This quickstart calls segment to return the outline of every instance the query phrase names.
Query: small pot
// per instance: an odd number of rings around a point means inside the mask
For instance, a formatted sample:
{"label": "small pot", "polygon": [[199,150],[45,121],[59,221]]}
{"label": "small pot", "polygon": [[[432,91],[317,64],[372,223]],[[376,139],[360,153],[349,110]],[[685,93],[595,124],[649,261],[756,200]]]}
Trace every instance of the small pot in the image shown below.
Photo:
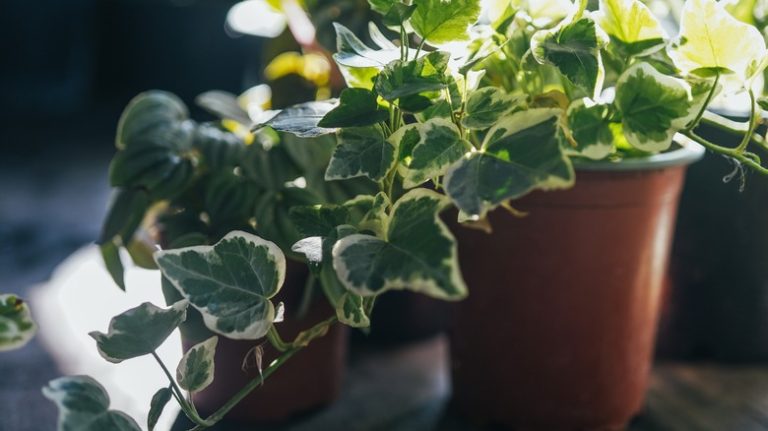
{"label": "small pot", "polygon": [[[347,329],[341,325],[333,325],[327,335],[314,341],[284,364],[258,388],[238,404],[227,416],[227,420],[248,423],[275,422],[325,406],[334,401],[339,395],[344,374],[347,349]],[[233,396],[251,379],[260,378],[251,351],[254,347],[263,343],[264,353],[262,363],[264,368],[279,355],[266,340],[245,341],[228,339],[220,335],[215,358],[214,382],[202,392],[193,395],[195,406],[204,417],[214,412]],[[277,324],[281,336],[286,340],[291,340],[300,332],[333,315],[333,311],[325,302],[319,301],[312,304],[304,317],[297,318],[291,314],[298,308],[308,272],[303,266],[289,261],[284,285],[280,293],[273,301],[286,303],[285,321]],[[203,324],[201,315],[190,307],[187,319],[181,326],[182,343],[184,351],[213,335]],[[168,301],[175,301],[181,298],[174,289],[164,283],[164,292]],[[244,361],[248,355],[248,361],[244,371]]]}
{"label": "small pot", "polygon": [[459,413],[479,422],[529,430],[620,430],[641,409],[650,370],[664,277],[666,272],[678,200],[686,165],[699,158],[703,149],[687,142],[681,149],[643,159],[633,159],[618,163],[592,163],[577,165],[577,183],[571,190],[556,192],[535,192],[513,203],[516,208],[530,213],[520,219],[499,210],[489,215],[494,234],[460,228],[453,229],[459,242],[460,264],[471,294],[457,306],[452,341],[453,402]]}

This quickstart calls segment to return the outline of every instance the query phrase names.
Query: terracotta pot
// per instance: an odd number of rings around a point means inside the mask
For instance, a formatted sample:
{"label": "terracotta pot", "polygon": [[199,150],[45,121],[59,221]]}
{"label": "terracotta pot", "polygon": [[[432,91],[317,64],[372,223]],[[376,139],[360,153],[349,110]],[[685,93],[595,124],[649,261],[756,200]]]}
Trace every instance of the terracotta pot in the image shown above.
{"label": "terracotta pot", "polygon": [[519,219],[501,210],[490,214],[494,234],[455,227],[462,269],[471,295],[457,306],[452,341],[453,402],[460,413],[476,421],[532,430],[620,430],[642,407],[650,368],[663,282],[685,166],[702,154],[692,146],[663,155],[615,164],[588,164],[579,170],[575,187],[567,191],[533,193],[513,204],[530,215]]}
{"label": "terracotta pot", "polygon": [[[289,360],[266,381],[263,387],[257,388],[227,415],[227,420],[251,423],[275,422],[328,405],[338,397],[343,379],[347,349],[347,329],[339,324],[333,326],[327,335],[313,342]],[[197,408],[204,417],[215,411],[227,401],[251,379],[258,378],[259,373],[252,360],[246,372],[242,368],[243,362],[251,349],[262,342],[264,348],[263,367],[267,366],[279,354],[264,340],[249,341],[231,340],[220,336],[215,357],[214,383],[205,390],[194,395],[194,401]],[[277,325],[280,333],[285,340],[291,340],[301,331],[333,315],[333,310],[323,301],[318,301],[311,305],[306,315],[298,319],[291,314],[298,308],[307,275],[306,269],[302,266],[289,261],[285,284],[274,302],[282,301],[286,304],[285,321]],[[181,327],[183,347],[185,351],[195,344],[213,335],[203,324],[199,313],[190,309],[187,320]],[[177,293],[165,286],[166,299],[175,300]]]}

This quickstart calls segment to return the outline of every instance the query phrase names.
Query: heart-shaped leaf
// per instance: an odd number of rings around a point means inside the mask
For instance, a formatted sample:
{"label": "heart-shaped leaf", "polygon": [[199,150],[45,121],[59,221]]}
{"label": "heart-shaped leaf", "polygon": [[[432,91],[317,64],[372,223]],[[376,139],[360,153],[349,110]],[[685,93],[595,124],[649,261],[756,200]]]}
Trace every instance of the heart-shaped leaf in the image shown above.
{"label": "heart-shaped leaf", "polygon": [[622,74],[617,83],[615,105],[621,113],[624,133],[629,143],[639,149],[652,152],[662,151],[670,147],[675,132],[683,128],[690,121],[689,112],[692,104],[689,86],[683,81],[663,74],[647,63],[637,63]]}
{"label": "heart-shaped leaf", "polygon": [[150,303],[146,302],[111,319],[107,334],[95,331],[88,334],[96,340],[99,352],[103,358],[110,362],[119,363],[125,360],[152,353],[162,344],[178,325],[186,319],[186,310],[189,302],[183,300],[175,303],[169,309],[162,309]]}
{"label": "heart-shaped leaf", "polygon": [[162,273],[176,288],[202,315],[206,326],[213,331],[232,339],[257,339],[265,336],[275,317],[275,308],[270,300],[282,287],[285,277],[285,256],[278,246],[257,236],[242,231],[232,231],[213,246],[198,246],[156,252],[155,258]]}
{"label": "heart-shaped leaf", "polygon": [[440,51],[434,51],[427,55],[414,60],[404,61],[397,60],[390,63],[384,68],[376,79],[375,88],[379,95],[389,102],[426,92],[434,92],[447,87],[448,81],[446,73],[449,57],[448,53]]}
{"label": "heart-shaped leaf", "polygon": [[22,300],[15,295],[5,294],[0,294],[0,351],[5,351],[20,348],[30,341],[38,328],[32,319],[28,305]]}
{"label": "heart-shaped leaf", "polygon": [[51,381],[43,390],[43,394],[57,405],[59,412],[57,430],[62,431],[141,431],[139,425],[131,418],[121,411],[109,410],[110,399],[104,388],[97,381],[87,376],[72,376],[59,378]]}
{"label": "heart-shaped leaf", "polygon": [[407,193],[395,203],[387,225],[386,240],[369,235],[354,234],[341,238],[333,247],[333,266],[342,284],[349,290],[362,296],[374,296],[391,289],[408,289],[441,299],[456,300],[466,296],[466,287],[459,270],[456,243],[453,236],[437,215],[449,204],[447,198],[430,190],[418,188]]}
{"label": "heart-shaped leaf", "polygon": [[189,349],[183,356],[177,368],[176,375],[177,382],[181,388],[193,393],[201,391],[210,385],[214,379],[214,362],[215,352],[218,341],[218,336],[213,336]]}
{"label": "heart-shaped leaf", "polygon": [[567,111],[567,117],[568,125],[575,147],[566,147],[574,154],[595,160],[603,159],[614,151],[614,137],[608,117],[610,111],[608,105],[595,103],[589,99],[585,98],[572,102]]}
{"label": "heart-shaped leaf", "polygon": [[520,105],[522,101],[522,97],[509,95],[499,88],[493,87],[486,87],[472,92],[467,100],[466,109],[466,115],[462,120],[462,125],[467,128],[476,129],[483,129],[491,127],[502,117],[507,114]]}
{"label": "heart-shaped leaf", "polygon": [[381,126],[368,126],[366,127],[342,128],[338,135],[338,145],[333,155],[325,175],[326,180],[346,179],[364,176],[375,181],[379,181],[384,178],[395,163],[395,148],[392,143],[387,141]]}

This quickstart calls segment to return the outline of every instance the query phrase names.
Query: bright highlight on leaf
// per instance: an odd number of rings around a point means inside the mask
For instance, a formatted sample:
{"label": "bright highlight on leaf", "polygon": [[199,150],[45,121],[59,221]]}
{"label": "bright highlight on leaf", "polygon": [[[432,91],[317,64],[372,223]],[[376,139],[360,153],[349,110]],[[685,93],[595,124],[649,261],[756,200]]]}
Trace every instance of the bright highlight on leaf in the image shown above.
{"label": "bright highlight on leaf", "polygon": [[392,167],[395,161],[395,147],[387,141],[381,126],[368,126],[366,127],[353,127],[341,129],[338,135],[338,145],[333,155],[325,175],[326,180],[346,179],[364,176],[374,181],[380,181]]}
{"label": "bright highlight on leaf", "polygon": [[624,50],[633,55],[639,55],[646,54],[663,47],[667,36],[658,20],[644,3],[638,0],[600,0],[599,10],[593,14],[598,25],[612,38],[614,43],[619,43],[623,45]]}
{"label": "bright highlight on leaf", "polygon": [[96,331],[89,334],[97,343],[97,347],[102,357],[111,363],[119,363],[125,360],[149,354],[155,351],[186,318],[186,313],[188,302],[184,300],[176,303],[167,309],[160,308],[150,303],[146,302],[111,319],[107,334]]}
{"label": "bright highlight on leaf", "polygon": [[735,79],[722,79],[726,91],[739,91],[746,82],[765,67],[766,54],[766,46],[764,38],[756,28],[740,21],[731,15],[722,4],[714,0],[687,0],[682,12],[679,40],[677,44],[669,53],[678,68],[686,74],[690,73],[702,76],[711,76],[717,73],[733,73]]}
{"label": "bright highlight on leaf", "polygon": [[110,399],[104,388],[97,381],[87,376],[72,376],[59,378],[51,381],[42,391],[44,396],[55,403],[59,410],[57,430],[62,431],[141,431],[139,425],[131,418],[121,411],[109,410]]}
{"label": "bright highlight on leaf", "polygon": [[[461,138],[460,132],[453,122],[445,119],[437,118],[423,123],[406,126],[395,132],[389,139],[397,145],[402,145],[400,153],[402,166],[400,170],[403,177],[403,188],[413,188],[431,179],[443,175],[449,166],[464,156],[471,147],[470,143]],[[408,142],[414,132],[418,134],[416,142]],[[401,144],[405,141],[405,145]]]}
{"label": "bright highlight on leaf", "polygon": [[413,4],[417,6],[411,17],[410,22],[416,33],[431,44],[438,45],[450,42],[468,39],[467,28],[477,21],[481,9],[479,0],[414,0]]}
{"label": "bright highlight on leaf", "polygon": [[242,231],[232,231],[213,246],[198,246],[156,252],[155,258],[163,274],[184,297],[202,314],[205,325],[213,331],[232,339],[257,339],[265,336],[275,317],[275,308],[270,299],[277,294],[285,279],[285,257],[278,246],[257,236]]}

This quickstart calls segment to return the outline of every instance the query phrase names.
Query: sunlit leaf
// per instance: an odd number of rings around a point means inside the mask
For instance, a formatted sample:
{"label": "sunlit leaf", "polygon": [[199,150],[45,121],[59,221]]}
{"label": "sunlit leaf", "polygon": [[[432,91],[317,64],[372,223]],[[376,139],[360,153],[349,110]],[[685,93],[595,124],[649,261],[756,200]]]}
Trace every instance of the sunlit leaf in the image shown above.
{"label": "sunlit leaf", "polygon": [[347,88],[341,92],[338,106],[327,113],[318,124],[318,126],[329,128],[350,127],[369,126],[387,120],[389,115],[387,111],[379,107],[376,94],[366,89],[354,88]]}
{"label": "sunlit leaf", "polygon": [[278,131],[290,133],[299,137],[314,137],[327,134],[334,133],[336,129],[320,127],[318,124],[326,114],[336,107],[336,101],[331,100],[327,101],[317,101],[301,103],[282,110],[270,119],[256,126],[256,128],[268,126]]}
{"label": "sunlit leaf", "polygon": [[613,137],[608,116],[610,111],[608,105],[596,103],[587,98],[574,101],[567,110],[568,126],[576,147],[568,147],[570,152],[591,159],[597,160],[605,158],[614,151]]}
{"label": "sunlit leaf", "polygon": [[600,0],[599,11],[593,15],[599,25],[612,39],[613,43],[618,43],[623,45],[625,51],[634,55],[641,55],[663,48],[667,36],[660,23],[647,6],[638,0]]}
{"label": "sunlit leaf", "polygon": [[418,35],[432,44],[439,45],[454,41],[467,40],[469,36],[467,31],[469,26],[477,21],[481,9],[479,0],[414,0],[413,3],[417,8],[411,17],[410,22],[413,28]]}
{"label": "sunlit leaf", "polygon": [[[449,166],[465,155],[471,149],[471,144],[462,138],[457,127],[449,120],[437,118],[420,124],[414,124],[403,127],[394,133],[389,139],[396,146],[402,145],[410,148],[400,152],[402,167],[400,171],[404,179],[403,186],[407,188],[412,188],[434,178],[443,175]],[[418,134],[417,142],[411,142],[414,131]]]}
{"label": "sunlit leaf", "polygon": [[325,175],[326,180],[344,179],[364,176],[375,181],[381,180],[389,171],[395,163],[395,147],[387,141],[383,130],[378,126],[370,126],[366,127],[342,128],[338,135],[338,145],[333,155]]}

